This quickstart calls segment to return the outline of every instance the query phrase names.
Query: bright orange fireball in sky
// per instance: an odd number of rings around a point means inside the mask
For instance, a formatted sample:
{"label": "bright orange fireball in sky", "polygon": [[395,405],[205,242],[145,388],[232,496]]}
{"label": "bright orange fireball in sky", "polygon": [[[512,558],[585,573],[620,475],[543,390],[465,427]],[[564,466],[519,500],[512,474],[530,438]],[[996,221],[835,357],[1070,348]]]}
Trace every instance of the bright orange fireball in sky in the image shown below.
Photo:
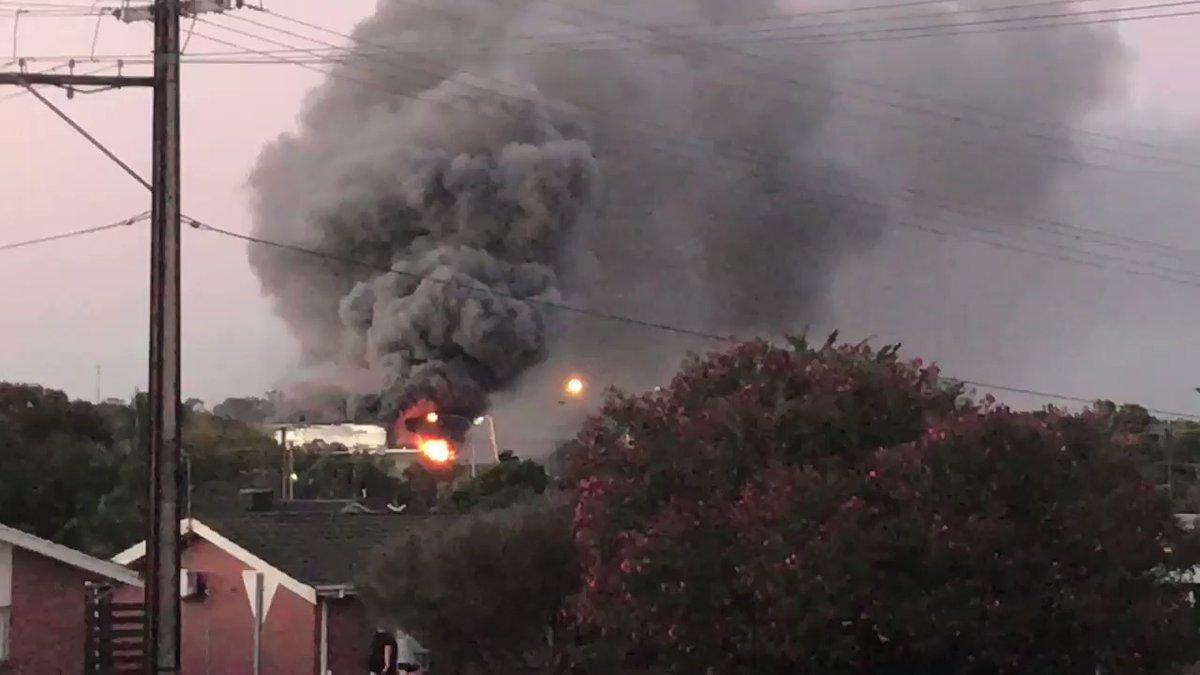
{"label": "bright orange fireball in sky", "polygon": [[448,462],[452,459],[452,451],[450,443],[447,440],[439,438],[421,439],[419,446],[420,451],[427,459],[438,464],[444,464]]}

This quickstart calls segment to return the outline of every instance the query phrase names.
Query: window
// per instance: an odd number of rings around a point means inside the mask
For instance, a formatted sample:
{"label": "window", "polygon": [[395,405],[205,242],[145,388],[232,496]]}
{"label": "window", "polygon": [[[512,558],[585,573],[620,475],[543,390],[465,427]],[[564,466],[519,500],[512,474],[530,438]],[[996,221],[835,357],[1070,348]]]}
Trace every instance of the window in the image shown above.
{"label": "window", "polygon": [[11,607],[0,607],[0,662],[8,660],[9,644],[9,626],[11,611]]}

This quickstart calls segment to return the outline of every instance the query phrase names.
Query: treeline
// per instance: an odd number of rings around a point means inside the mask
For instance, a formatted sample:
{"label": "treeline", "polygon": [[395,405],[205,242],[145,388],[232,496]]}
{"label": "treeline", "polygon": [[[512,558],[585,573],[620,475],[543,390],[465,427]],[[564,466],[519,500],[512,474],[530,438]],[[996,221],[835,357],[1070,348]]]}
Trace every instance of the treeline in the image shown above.
{"label": "treeline", "polygon": [[[71,399],[63,392],[29,384],[0,383],[0,522],[104,558],[143,538],[146,490],[145,395],[128,402],[112,400],[98,404]],[[297,499],[362,499],[390,503],[414,513],[466,509],[478,502],[502,506],[544,489],[549,481],[540,465],[505,454],[501,465],[471,481],[464,466],[436,474],[415,466],[397,472],[387,458],[327,454],[345,448],[314,446],[296,449],[292,467]],[[270,399],[236,398],[216,405],[210,413],[199,400],[189,400],[183,409],[182,430],[186,494],[194,515],[240,509],[239,492],[245,488],[269,488],[279,494],[286,475],[283,451],[262,425],[270,417]]]}
{"label": "treeline", "polygon": [[[143,538],[147,463],[144,426],[147,415],[144,395],[129,403],[111,401],[99,404],[70,399],[62,392],[35,385],[0,383],[0,522],[99,556],[109,555]],[[203,411],[200,406],[192,405],[184,408],[182,441],[186,459],[190,459],[193,509],[216,509],[235,503],[241,487],[277,485],[280,479],[279,449],[269,436],[252,426]]]}

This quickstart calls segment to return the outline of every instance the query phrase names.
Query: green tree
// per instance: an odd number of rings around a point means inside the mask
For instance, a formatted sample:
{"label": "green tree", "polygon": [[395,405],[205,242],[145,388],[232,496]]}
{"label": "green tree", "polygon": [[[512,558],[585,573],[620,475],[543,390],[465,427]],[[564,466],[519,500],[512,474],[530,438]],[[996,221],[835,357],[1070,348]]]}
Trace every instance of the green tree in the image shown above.
{"label": "green tree", "polygon": [[486,469],[476,477],[464,480],[451,494],[450,501],[453,508],[462,511],[498,509],[514,505],[545,493],[550,481],[545,469],[541,464],[529,459],[522,460],[507,451],[500,454],[500,462]]}
{"label": "green tree", "polygon": [[113,456],[113,437],[103,415],[92,404],[69,400],[64,393],[33,385],[0,383],[0,522],[70,546],[78,547],[86,544],[86,524],[101,497],[111,489],[116,477],[116,463]]}
{"label": "green tree", "polygon": [[230,397],[215,406],[212,412],[216,415],[223,418],[237,421],[246,424],[257,425],[265,423],[275,415],[275,405],[269,399],[254,397]]}
{"label": "green tree", "polygon": [[689,362],[667,388],[641,396],[615,396],[580,435],[573,450],[579,493],[573,532],[583,566],[582,593],[571,602],[576,621],[625,641],[625,649],[674,672],[803,673],[1096,673],[1165,673],[1196,655],[1195,627],[1182,589],[1162,582],[1162,570],[1192,567],[1200,558],[1172,518],[1170,505],[1144,480],[1115,430],[1129,425],[1106,410],[1071,416],[1051,409],[1024,414],[965,400],[957,388],[941,386],[936,368],[901,361],[892,347],[876,353],[864,346],[811,346],[798,339],[788,349],[758,342]]}
{"label": "green tree", "polygon": [[239,489],[251,487],[274,487],[280,484],[284,465],[284,453],[276,441],[257,427],[238,420],[199,410],[184,410],[182,422],[182,438],[183,448],[191,462],[192,507],[195,513],[203,513],[236,508]]}
{"label": "green tree", "polygon": [[[32,385],[0,383],[0,522],[103,557],[108,556],[143,538],[147,463],[145,444],[146,396],[139,395],[132,406],[71,401],[64,393]],[[234,508],[239,488],[278,485],[282,455],[274,441],[254,427],[192,408],[183,410],[183,450],[191,460],[193,505],[198,512]]]}
{"label": "green tree", "polygon": [[390,459],[362,453],[349,454],[344,446],[315,441],[295,450],[294,462],[297,476],[296,497],[306,499],[358,499],[365,489],[367,496],[387,498],[391,502],[401,497],[404,492],[401,479],[391,475]]}
{"label": "green tree", "polygon": [[370,607],[378,614],[390,618],[435,654],[437,672],[453,675],[541,671],[548,665],[547,630],[554,625],[564,599],[574,592],[579,582],[578,566],[570,535],[570,508],[543,501],[432,521],[427,528],[399,541],[391,542],[359,584]]}

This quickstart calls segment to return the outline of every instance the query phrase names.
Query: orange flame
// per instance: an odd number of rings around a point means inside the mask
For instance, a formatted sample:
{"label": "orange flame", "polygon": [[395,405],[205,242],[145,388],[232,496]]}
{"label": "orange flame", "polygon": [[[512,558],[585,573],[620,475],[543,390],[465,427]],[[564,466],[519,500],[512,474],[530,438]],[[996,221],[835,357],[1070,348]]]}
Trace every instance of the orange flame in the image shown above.
{"label": "orange flame", "polygon": [[420,452],[428,459],[437,464],[444,464],[450,462],[453,457],[453,451],[450,443],[446,439],[438,438],[420,439],[419,446]]}

